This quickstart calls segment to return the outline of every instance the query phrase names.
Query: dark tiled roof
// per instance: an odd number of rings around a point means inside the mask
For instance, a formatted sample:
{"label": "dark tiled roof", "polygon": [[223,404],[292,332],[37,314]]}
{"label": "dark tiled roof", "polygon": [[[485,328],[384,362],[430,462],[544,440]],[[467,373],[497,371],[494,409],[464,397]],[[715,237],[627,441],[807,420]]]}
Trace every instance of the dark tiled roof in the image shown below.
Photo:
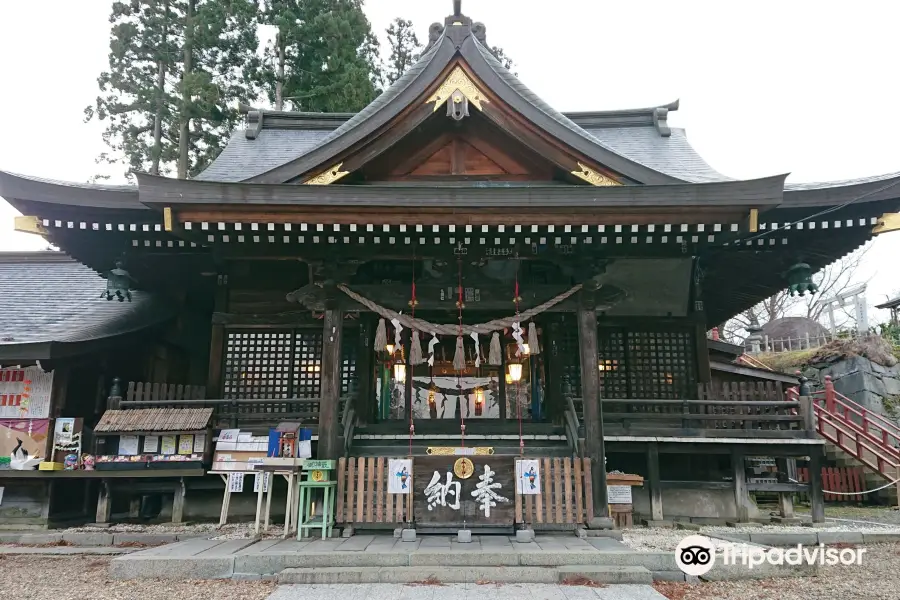
{"label": "dark tiled roof", "polygon": [[713,169],[696,151],[690,144],[683,129],[672,128],[670,136],[662,136],[653,125],[637,127],[593,128],[585,130],[604,145],[619,154],[653,169],[688,182],[697,183],[733,180]]}
{"label": "dark tiled roof", "polygon": [[228,182],[237,182],[260,174],[301,156],[321,143],[332,132],[327,129],[271,129],[263,127],[255,139],[249,139],[243,130],[236,130],[232,135],[226,147],[207,169],[194,178],[200,180]]}
{"label": "dark tiled roof", "polygon": [[[74,344],[109,338],[137,331],[164,321],[173,315],[173,309],[161,300],[145,292],[134,291],[132,302],[107,301],[100,296],[106,285],[106,281],[89,268],[58,252],[34,252],[30,253],[0,253],[0,355],[12,359],[49,358],[47,345],[62,344]],[[39,351],[42,356],[29,356]]]}

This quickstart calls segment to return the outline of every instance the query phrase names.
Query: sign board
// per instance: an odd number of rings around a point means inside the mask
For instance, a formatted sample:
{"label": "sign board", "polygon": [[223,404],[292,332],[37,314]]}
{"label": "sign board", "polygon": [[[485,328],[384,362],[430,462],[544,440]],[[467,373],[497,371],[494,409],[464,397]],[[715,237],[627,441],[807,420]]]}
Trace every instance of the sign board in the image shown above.
{"label": "sign board", "polygon": [[412,459],[390,459],[388,469],[388,494],[409,494],[411,490],[412,470]]}
{"label": "sign board", "polygon": [[611,504],[632,504],[632,491],[631,486],[625,485],[607,485],[608,503]]}
{"label": "sign board", "polygon": [[532,459],[516,460],[517,492],[522,495],[539,495],[541,492],[541,484],[539,460]]}
{"label": "sign board", "polygon": [[308,459],[303,462],[303,469],[307,471],[316,470],[331,470],[335,469],[335,460],[310,460]]}
{"label": "sign board", "polygon": [[428,456],[414,459],[413,468],[414,517],[417,523],[454,527],[488,525],[512,526],[514,522],[515,492],[515,466],[513,457],[476,456],[470,457],[444,456]]}
{"label": "sign board", "polygon": [[5,419],[14,418],[45,419],[49,417],[53,377],[53,371],[46,373],[36,366],[22,368],[6,368],[0,369],[0,418]]}

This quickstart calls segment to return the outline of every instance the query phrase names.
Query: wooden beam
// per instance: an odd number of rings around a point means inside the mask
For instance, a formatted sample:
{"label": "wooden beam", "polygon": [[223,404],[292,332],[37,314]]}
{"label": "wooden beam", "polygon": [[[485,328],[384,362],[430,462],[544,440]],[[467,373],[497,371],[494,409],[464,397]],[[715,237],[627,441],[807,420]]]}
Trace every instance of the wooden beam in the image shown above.
{"label": "wooden beam", "polygon": [[651,510],[651,519],[655,521],[662,521],[664,517],[662,498],[662,488],[660,478],[659,451],[657,443],[650,443],[647,448],[648,474],[648,480]]}
{"label": "wooden beam", "polygon": [[339,408],[341,384],[341,348],[343,333],[343,312],[338,309],[329,309],[325,311],[323,329],[323,346],[321,370],[321,400],[319,409],[318,442],[318,459],[336,459],[341,454],[339,440]]}
{"label": "wooden beam", "polygon": [[591,475],[595,518],[609,519],[609,511],[607,499],[606,469],[603,436],[602,411],[599,392],[598,352],[597,339],[597,317],[593,306],[582,306],[577,312],[581,367],[581,375],[586,456],[591,459]]}
{"label": "wooden beam", "polygon": [[725,481],[685,481],[663,480],[660,484],[661,489],[696,490],[728,490],[732,489],[732,483]]}
{"label": "wooden beam", "polygon": [[[775,483],[747,483],[747,490],[757,492],[776,492],[789,495],[795,493],[805,492],[809,489],[807,484],[803,484],[786,482],[782,483],[777,482]],[[781,516],[788,516],[783,514]]]}

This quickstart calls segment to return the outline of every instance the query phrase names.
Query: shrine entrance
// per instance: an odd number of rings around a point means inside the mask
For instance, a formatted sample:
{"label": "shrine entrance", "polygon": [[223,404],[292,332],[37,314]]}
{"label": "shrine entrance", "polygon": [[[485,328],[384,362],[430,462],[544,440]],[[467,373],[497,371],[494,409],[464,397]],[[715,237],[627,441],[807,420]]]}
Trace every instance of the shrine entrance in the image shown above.
{"label": "shrine entrance", "polygon": [[[407,345],[398,350],[392,343],[376,362],[374,375],[377,412],[377,420],[381,422],[404,421],[456,422],[464,420],[483,420],[541,422],[546,420],[545,401],[545,365],[542,354],[534,354],[527,343],[523,344],[524,352],[520,351],[516,341],[508,331],[500,335],[501,349],[501,365],[490,365],[488,359],[490,338],[483,336],[477,344],[469,335],[462,339],[465,362],[462,370],[453,365],[457,341],[455,336],[436,336],[433,363],[409,364]],[[423,339],[423,346],[432,343],[434,338]]]}

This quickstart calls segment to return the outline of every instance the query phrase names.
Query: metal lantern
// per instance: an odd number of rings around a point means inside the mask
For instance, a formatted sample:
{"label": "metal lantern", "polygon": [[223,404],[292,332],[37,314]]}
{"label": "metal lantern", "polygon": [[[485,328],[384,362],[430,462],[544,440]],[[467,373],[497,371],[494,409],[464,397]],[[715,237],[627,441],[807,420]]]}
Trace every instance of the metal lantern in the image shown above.
{"label": "metal lantern", "polygon": [[406,364],[398,362],[394,364],[393,368],[394,376],[395,380],[399,383],[404,383],[406,380]]}
{"label": "metal lantern", "polygon": [[806,292],[814,295],[818,290],[818,286],[811,280],[812,270],[810,266],[806,263],[801,263],[796,264],[789,268],[786,274],[786,278],[788,281],[788,290],[791,296],[797,295],[804,296]]}
{"label": "metal lantern", "polygon": [[126,298],[130,303],[132,299],[131,291],[131,286],[134,280],[124,268],[122,260],[117,260],[115,264],[115,268],[107,273],[107,289],[102,296],[109,301],[116,299],[122,303]]}

